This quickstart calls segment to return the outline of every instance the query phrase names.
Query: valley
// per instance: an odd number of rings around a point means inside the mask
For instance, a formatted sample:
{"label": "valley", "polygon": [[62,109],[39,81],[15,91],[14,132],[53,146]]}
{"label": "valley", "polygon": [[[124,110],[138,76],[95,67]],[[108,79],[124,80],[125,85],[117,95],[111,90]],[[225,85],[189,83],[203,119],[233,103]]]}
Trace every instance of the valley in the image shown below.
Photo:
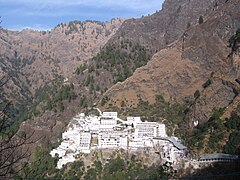
{"label": "valley", "polygon": [[[78,161],[68,164],[62,170],[56,170],[56,157],[50,157],[50,151],[58,146],[63,132],[69,128],[69,121],[79,114],[84,113],[87,118],[83,121],[78,120],[80,126],[85,125],[85,120],[93,114],[96,106],[104,112],[118,112],[119,119],[136,116],[141,118],[142,123],[164,124],[168,137],[177,136],[189,150],[190,155],[194,160],[209,154],[222,153],[236,155],[240,155],[240,101],[239,97],[240,87],[239,83],[240,43],[240,17],[239,0],[204,0],[200,2],[195,0],[165,0],[161,10],[149,15],[138,18],[115,18],[108,22],[88,21],[73,21],[60,24],[48,31],[36,31],[29,29],[14,31],[0,28],[0,100],[1,123],[8,119],[7,125],[1,126],[0,137],[4,137],[5,133],[11,138],[22,135],[29,138],[33,143],[25,144],[19,149],[29,151],[29,157],[21,159],[18,163],[25,167],[26,172],[21,172],[22,177],[28,178],[85,179],[114,179],[142,178],[135,175],[145,168],[154,175],[145,179],[189,177],[209,167],[202,166],[194,170],[190,165],[176,169],[167,163],[154,162],[142,160],[147,157],[155,159],[160,156],[147,150],[143,153],[139,146],[134,147],[137,151],[129,154],[124,145],[118,145],[103,158],[100,151],[94,151],[89,154],[79,153],[74,155],[82,154]],[[39,168],[36,164],[44,165],[46,159],[50,159],[47,170]],[[114,170],[110,168],[111,163],[116,163],[119,168]],[[89,120],[90,124],[100,117],[97,116]],[[141,156],[134,158],[138,154],[138,149]],[[123,174],[124,169],[130,174]],[[88,156],[92,161],[86,161]]]}

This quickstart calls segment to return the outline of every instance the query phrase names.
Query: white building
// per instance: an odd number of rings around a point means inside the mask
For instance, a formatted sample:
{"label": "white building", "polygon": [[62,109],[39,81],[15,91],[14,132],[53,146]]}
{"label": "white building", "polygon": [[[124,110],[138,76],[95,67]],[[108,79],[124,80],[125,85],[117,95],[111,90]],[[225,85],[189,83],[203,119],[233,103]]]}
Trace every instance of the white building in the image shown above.
{"label": "white building", "polygon": [[136,122],[135,130],[135,134],[134,132],[135,138],[142,138],[146,137],[151,138],[159,136],[164,137],[166,137],[165,125],[164,124],[160,124],[155,122],[138,122],[137,124]]}
{"label": "white building", "polygon": [[99,132],[106,132],[113,131],[114,127],[117,126],[117,118],[109,117],[104,116],[106,117],[101,117],[100,120]]}
{"label": "white building", "polygon": [[56,149],[53,149],[50,153],[50,154],[52,157],[59,156],[57,157],[62,157],[66,154],[66,150],[65,149],[61,149],[60,147]]}
{"label": "white building", "polygon": [[108,118],[117,119],[118,113],[116,112],[103,112],[102,115],[103,118]]}
{"label": "white building", "polygon": [[124,132],[114,131],[116,132],[108,132],[100,133],[98,137],[98,147],[101,148],[122,148],[127,149],[128,145],[128,138],[126,133]]}
{"label": "white building", "polygon": [[128,149],[128,136],[122,136],[121,138],[120,136],[119,143],[120,141],[119,146],[119,147],[124,149]]}
{"label": "white building", "polygon": [[158,122],[158,131],[157,129],[158,133],[157,132],[158,135],[157,136],[163,137],[167,137],[165,124],[159,124]]}
{"label": "white building", "polygon": [[142,122],[140,117],[127,117],[126,125],[127,124],[129,126],[134,126],[135,127],[137,123],[138,123]]}
{"label": "white building", "polygon": [[80,138],[78,150],[82,151],[80,152],[85,152],[90,153],[91,136],[91,133],[87,132],[81,132],[80,134]]}
{"label": "white building", "polygon": [[100,126],[100,119],[99,121],[100,118],[96,116],[93,116],[91,119],[90,123],[89,124],[89,128],[91,133],[96,134],[100,133],[99,132]]}
{"label": "white building", "polygon": [[143,148],[144,146],[142,141],[140,140],[136,141],[129,141],[128,144],[128,148],[130,149],[134,149]]}
{"label": "white building", "polygon": [[76,160],[74,156],[75,156],[75,154],[71,154],[73,153],[69,154],[59,159],[58,163],[57,164],[57,168],[60,169],[66,164],[72,162],[74,162]]}
{"label": "white building", "polygon": [[117,119],[105,117],[103,119],[103,116],[100,120],[100,125],[110,125],[114,126],[117,125]]}
{"label": "white building", "polygon": [[[93,116],[95,115],[85,116],[82,112],[74,117],[69,124],[67,131],[62,134],[62,139],[63,141],[58,148],[52,150],[50,153],[53,158],[57,153],[59,158],[58,167],[59,169],[64,165],[75,160],[75,156],[80,153],[90,153],[90,151],[97,148],[102,149],[120,149],[118,148],[127,149],[150,148],[162,147],[163,151],[162,157],[172,162],[176,161],[178,155],[185,151],[186,147],[180,144],[177,139],[167,137],[166,132],[165,125],[154,122],[142,122],[140,117],[127,117],[127,120],[125,121],[117,117],[117,112],[102,112],[98,109],[100,112],[100,116]],[[98,142],[93,141],[94,144],[91,146],[92,137],[97,138]]]}

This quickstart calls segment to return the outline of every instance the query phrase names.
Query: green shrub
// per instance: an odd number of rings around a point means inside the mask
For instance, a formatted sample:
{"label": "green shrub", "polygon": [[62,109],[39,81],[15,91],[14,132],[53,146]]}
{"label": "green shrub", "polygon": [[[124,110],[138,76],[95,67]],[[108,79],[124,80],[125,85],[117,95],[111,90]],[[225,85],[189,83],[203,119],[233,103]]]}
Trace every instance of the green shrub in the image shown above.
{"label": "green shrub", "polygon": [[200,25],[201,24],[204,22],[203,17],[204,16],[200,16],[198,21]]}

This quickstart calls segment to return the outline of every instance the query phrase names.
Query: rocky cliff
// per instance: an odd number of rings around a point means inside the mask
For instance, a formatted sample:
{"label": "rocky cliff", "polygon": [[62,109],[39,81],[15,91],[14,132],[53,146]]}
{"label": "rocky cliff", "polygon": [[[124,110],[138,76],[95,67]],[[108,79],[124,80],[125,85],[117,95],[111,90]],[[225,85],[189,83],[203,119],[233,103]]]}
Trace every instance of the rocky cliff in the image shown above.
{"label": "rocky cliff", "polygon": [[[203,15],[204,22],[200,23],[194,23],[186,29],[183,25],[180,31],[172,27],[170,28],[174,33],[178,32],[179,34],[175,41],[166,48],[156,53],[147,65],[136,70],[132,76],[122,83],[118,83],[104,94],[110,98],[108,104],[120,107],[123,101],[128,107],[137,106],[140,98],[154,104],[156,95],[162,95],[168,101],[172,102],[176,101],[183,104],[190,99],[192,102],[187,117],[191,126],[194,121],[201,123],[206,122],[211,116],[214,108],[216,109],[228,107],[238,95],[238,84],[235,80],[238,76],[238,68],[237,55],[232,56],[228,41],[240,26],[240,9],[238,8],[239,0],[231,1],[209,1],[207,2],[201,1],[205,7]],[[194,5],[199,6],[197,1],[186,1],[180,6],[186,8],[186,10]],[[184,1],[171,2],[166,1],[163,8],[163,13],[170,4],[175,6],[177,2],[179,3]],[[160,39],[158,42],[162,42],[161,34],[153,36]],[[185,25],[187,17],[178,15],[180,19],[185,19]],[[195,92],[199,91],[199,97],[194,97]],[[174,24],[178,23],[178,18],[173,19]],[[199,14],[195,15],[196,22]],[[193,16],[195,11],[190,11]],[[176,25],[181,28],[181,23]],[[127,20],[122,27],[128,22]]]}
{"label": "rocky cliff", "polygon": [[110,42],[115,42],[126,39],[135,43],[138,43],[146,47],[153,52],[154,52],[166,47],[169,44],[177,40],[185,31],[189,27],[196,25],[200,16],[204,16],[215,6],[215,1],[203,0],[202,1],[186,0],[177,1],[173,0],[166,0],[163,4],[161,10],[151,15],[138,19],[130,19],[124,22],[117,33],[110,39]]}

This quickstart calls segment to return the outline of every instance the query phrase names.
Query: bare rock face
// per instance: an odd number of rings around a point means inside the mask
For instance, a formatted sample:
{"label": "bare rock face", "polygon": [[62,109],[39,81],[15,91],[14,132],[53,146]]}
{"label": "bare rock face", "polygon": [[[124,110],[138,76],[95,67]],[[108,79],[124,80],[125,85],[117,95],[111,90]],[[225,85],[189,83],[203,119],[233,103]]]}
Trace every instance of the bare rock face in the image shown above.
{"label": "bare rock face", "polygon": [[232,50],[228,46],[228,42],[229,38],[233,35],[240,26],[240,13],[239,9],[236,5],[240,1],[236,0],[229,2],[224,2],[216,7],[211,11],[209,13],[204,19],[204,23],[197,26],[186,31],[185,30],[184,36],[182,40],[184,39],[184,43],[182,42],[183,47],[183,51],[182,58],[188,58],[194,61],[198,61],[208,69],[210,69],[213,71],[217,71],[221,68],[223,69],[227,66],[228,60],[228,56]]}
{"label": "bare rock face", "polygon": [[197,24],[199,16],[204,16],[212,9],[214,5],[214,1],[204,0],[200,1],[190,0],[192,1],[186,0],[177,1],[173,0],[166,0],[163,4],[161,11],[155,13],[155,14],[138,19],[130,19],[125,21],[122,25],[119,30],[110,40],[110,42],[116,42],[120,40],[127,39],[133,42],[138,43],[147,47],[153,52],[154,52],[166,47],[169,44],[177,40],[184,32],[189,26],[193,26]]}
{"label": "bare rock face", "polygon": [[202,91],[200,97],[198,98],[190,109],[190,112],[188,113],[188,117],[190,124],[190,126],[193,127],[193,123],[192,125],[191,123],[195,122],[204,123],[208,121],[212,114],[214,109],[217,110],[221,108],[228,107],[238,95],[238,93],[236,89],[236,84],[231,83],[218,78],[213,78],[211,84],[211,85]]}
{"label": "bare rock face", "polygon": [[[110,98],[109,103],[120,107],[122,100],[128,106],[136,106],[140,98],[154,104],[155,99],[155,95],[159,94],[169,101],[175,101],[183,103],[187,97],[192,97],[197,90],[200,92],[200,97],[195,100],[190,108],[187,118],[191,127],[195,120],[200,123],[204,123],[211,117],[214,108],[216,109],[228,107],[238,96],[238,85],[235,81],[238,76],[238,56],[231,56],[231,50],[228,46],[228,40],[236,31],[240,26],[240,9],[238,8],[239,0],[231,1],[200,1],[204,3],[205,13],[203,17],[204,21],[202,24],[196,24],[191,26],[187,29],[182,31],[182,35],[179,36],[178,40],[171,44],[166,48],[156,53],[147,65],[136,70],[132,77],[128,78],[124,83],[119,83],[112,87],[105,95]],[[199,1],[187,1],[182,6],[187,8],[197,6]],[[178,2],[166,1],[164,5],[163,10]],[[212,84],[208,87],[204,87],[205,81],[211,80]],[[170,27],[173,32],[175,32],[174,28]],[[158,33],[155,38],[160,38]],[[176,22],[171,24],[176,24],[178,20],[172,21]],[[194,16],[194,7],[192,12]],[[128,22],[127,20],[123,26]]]}

